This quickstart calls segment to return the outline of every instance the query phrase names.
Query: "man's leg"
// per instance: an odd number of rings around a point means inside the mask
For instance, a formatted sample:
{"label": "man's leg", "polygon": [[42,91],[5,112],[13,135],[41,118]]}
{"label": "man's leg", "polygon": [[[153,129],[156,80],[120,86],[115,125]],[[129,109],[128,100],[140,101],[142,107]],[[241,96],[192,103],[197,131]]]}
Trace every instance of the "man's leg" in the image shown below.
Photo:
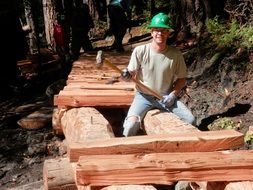
{"label": "man's leg", "polygon": [[151,103],[138,92],[136,92],[134,99],[130,107],[126,118],[123,125],[124,130],[123,131],[123,135],[127,137],[128,136],[132,136],[136,135],[141,126],[141,122],[146,114],[148,110],[149,110],[153,107]]}
{"label": "man's leg", "polygon": [[83,42],[82,46],[85,51],[92,51],[93,49],[93,47],[88,35],[88,32],[84,32],[86,33],[83,33],[83,37],[82,44]]}
{"label": "man's leg", "polygon": [[181,119],[187,123],[194,125],[196,124],[196,122],[195,118],[192,113],[187,107],[187,106],[180,101],[178,100],[176,100],[176,101],[172,107],[170,108],[171,112],[178,116]]}
{"label": "man's leg", "polygon": [[72,38],[71,45],[72,57],[74,61],[77,60],[80,54],[81,45],[82,41],[81,42],[82,38],[82,32],[80,35],[80,32],[73,30],[72,31]]}
{"label": "man's leg", "polygon": [[108,6],[108,10],[110,21],[110,27],[111,31],[115,38],[114,42],[112,46],[114,48],[118,51],[120,52],[124,51],[124,50],[122,42],[127,30],[127,18],[125,14],[123,9],[119,6]]}

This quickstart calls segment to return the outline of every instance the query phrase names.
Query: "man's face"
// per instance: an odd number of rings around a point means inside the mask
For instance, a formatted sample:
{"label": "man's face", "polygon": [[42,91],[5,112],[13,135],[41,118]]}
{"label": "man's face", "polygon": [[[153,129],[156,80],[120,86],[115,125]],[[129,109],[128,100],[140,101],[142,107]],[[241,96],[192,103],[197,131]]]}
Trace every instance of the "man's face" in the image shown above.
{"label": "man's face", "polygon": [[151,34],[155,42],[159,44],[162,43],[166,43],[167,38],[168,38],[170,33],[168,29],[162,28],[152,28],[151,30]]}

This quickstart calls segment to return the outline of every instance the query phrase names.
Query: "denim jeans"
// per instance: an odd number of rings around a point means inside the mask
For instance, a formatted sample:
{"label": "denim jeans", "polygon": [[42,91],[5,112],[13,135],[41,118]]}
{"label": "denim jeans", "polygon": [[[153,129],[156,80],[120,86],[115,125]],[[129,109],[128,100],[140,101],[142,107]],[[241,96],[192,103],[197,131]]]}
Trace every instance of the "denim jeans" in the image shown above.
{"label": "denim jeans", "polygon": [[[178,116],[179,118],[187,123],[194,125],[195,123],[195,118],[192,114],[190,110],[180,101],[176,100],[172,107],[169,108],[169,109],[164,106],[158,99],[152,96],[145,94],[141,93],[137,91],[135,95],[134,99],[128,111],[128,113],[123,125],[124,130],[123,131],[123,135],[126,136],[131,136],[136,135],[141,126],[141,122],[149,110],[157,108],[158,109],[171,112]],[[138,119],[137,123],[127,119],[132,116],[136,116]]]}

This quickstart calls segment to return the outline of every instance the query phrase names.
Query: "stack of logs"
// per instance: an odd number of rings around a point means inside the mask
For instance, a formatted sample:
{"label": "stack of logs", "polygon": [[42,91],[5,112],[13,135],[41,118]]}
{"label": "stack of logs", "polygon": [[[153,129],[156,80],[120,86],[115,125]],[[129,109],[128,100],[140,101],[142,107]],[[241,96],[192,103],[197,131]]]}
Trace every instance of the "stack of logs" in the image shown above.
{"label": "stack of logs", "polygon": [[[192,189],[200,188],[211,190],[224,189],[228,190],[243,189],[252,189],[253,171],[253,151],[245,150],[234,150],[244,145],[243,134],[233,130],[215,131],[200,131],[192,125],[185,123],[171,113],[154,110],[149,111],[144,119],[143,128],[146,134],[133,137],[120,137],[115,134],[116,128],[113,121],[121,120],[120,114],[107,116],[99,110],[103,108],[110,110],[120,108],[125,109],[130,105],[135,91],[125,89],[134,89],[134,84],[121,81],[115,73],[107,68],[99,69],[95,68],[95,54],[83,58],[74,63],[65,88],[56,96],[54,101],[57,108],[53,124],[55,132],[64,134],[67,148],[67,153],[66,157],[45,160],[43,172],[44,184],[44,190],[70,190],[74,189],[85,190],[151,190],[159,189],[158,185],[166,185],[171,186],[179,181],[189,181]],[[115,63],[122,63],[122,67],[126,65],[130,55],[123,55],[119,56],[111,55],[111,60]],[[117,82],[111,82],[112,78],[118,78]]]}

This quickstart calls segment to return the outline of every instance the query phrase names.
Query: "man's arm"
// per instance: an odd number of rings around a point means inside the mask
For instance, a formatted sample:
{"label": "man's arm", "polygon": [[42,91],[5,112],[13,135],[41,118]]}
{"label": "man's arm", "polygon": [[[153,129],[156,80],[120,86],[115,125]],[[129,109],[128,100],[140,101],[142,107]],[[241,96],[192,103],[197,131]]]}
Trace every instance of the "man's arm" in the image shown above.
{"label": "man's arm", "polygon": [[173,85],[172,91],[167,95],[163,96],[164,100],[163,98],[163,103],[165,104],[167,108],[169,108],[174,104],[176,99],[177,99],[177,97],[184,86],[185,86],[186,80],[185,78],[180,78],[176,80]]}
{"label": "man's arm", "polygon": [[173,87],[171,92],[172,92],[177,96],[178,96],[180,92],[185,86],[186,82],[186,78],[180,78],[178,79],[174,82]]}

